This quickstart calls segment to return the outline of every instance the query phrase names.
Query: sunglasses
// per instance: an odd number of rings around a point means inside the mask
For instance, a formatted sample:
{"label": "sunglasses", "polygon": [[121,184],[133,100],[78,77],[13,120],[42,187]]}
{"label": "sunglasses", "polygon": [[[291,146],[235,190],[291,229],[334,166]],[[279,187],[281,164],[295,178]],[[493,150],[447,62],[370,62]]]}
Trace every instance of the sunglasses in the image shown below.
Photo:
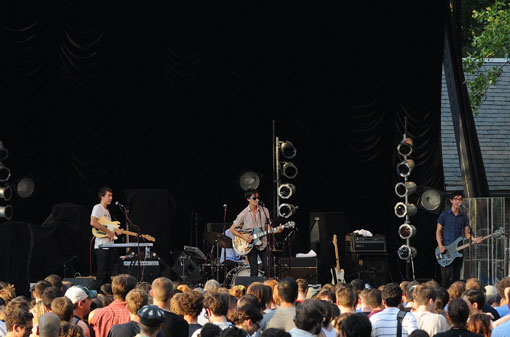
{"label": "sunglasses", "polygon": [[260,197],[250,197],[247,199],[256,200],[260,200]]}

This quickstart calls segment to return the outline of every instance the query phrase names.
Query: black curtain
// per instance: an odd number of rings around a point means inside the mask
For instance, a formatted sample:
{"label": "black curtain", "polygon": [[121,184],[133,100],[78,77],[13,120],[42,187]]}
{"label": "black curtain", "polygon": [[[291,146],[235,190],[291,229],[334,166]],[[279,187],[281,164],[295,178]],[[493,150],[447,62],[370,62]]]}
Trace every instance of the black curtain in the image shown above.
{"label": "black curtain", "polygon": [[[56,203],[71,202],[90,210],[97,201],[96,191],[105,184],[114,188],[114,199],[123,189],[166,188],[176,201],[176,213],[168,240],[177,246],[191,243],[192,213],[199,213],[200,231],[206,222],[222,222],[224,202],[229,205],[228,222],[246,205],[237,182],[240,172],[247,168],[264,174],[260,190],[266,201],[271,200],[272,148],[271,120],[276,120],[279,139],[292,141],[299,151],[294,161],[300,172],[294,182],[298,191],[293,203],[300,206],[296,220],[300,230],[294,242],[294,253],[308,249],[309,212],[320,211],[346,211],[351,228],[364,228],[387,236],[390,256],[403,241],[395,234],[400,222],[394,214],[397,153],[396,146],[404,133],[403,117],[408,117],[408,133],[415,141],[414,159],[418,165],[411,179],[417,183],[443,189],[443,178],[440,137],[440,98],[444,19],[441,4],[422,2],[418,10],[392,4],[352,5],[239,2],[161,5],[64,1],[33,7],[10,0],[3,4],[0,33],[1,65],[0,83],[2,120],[0,138],[12,153],[6,162],[13,174],[12,181],[31,173],[36,182],[36,192],[29,200],[16,199],[12,202],[16,219],[41,224]],[[425,261],[418,276],[434,276],[431,264],[435,218],[423,224],[415,243]]]}

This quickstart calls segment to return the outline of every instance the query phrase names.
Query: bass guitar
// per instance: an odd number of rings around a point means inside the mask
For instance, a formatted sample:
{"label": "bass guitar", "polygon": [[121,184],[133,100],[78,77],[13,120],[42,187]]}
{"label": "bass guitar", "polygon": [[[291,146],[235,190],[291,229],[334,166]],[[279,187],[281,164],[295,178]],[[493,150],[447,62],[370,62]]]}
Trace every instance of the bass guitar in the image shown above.
{"label": "bass guitar", "polygon": [[[445,247],[445,252],[441,254],[439,247],[436,247],[435,251],[435,255],[438,263],[443,267],[445,267],[449,265],[453,262],[455,258],[464,256],[460,252],[460,251],[474,244],[469,242],[459,246],[459,245],[464,239],[464,237],[459,237],[453,242]],[[491,234],[482,237],[480,242],[485,240],[491,237],[499,235],[504,234],[504,228],[502,227],[496,231]]]}
{"label": "bass guitar", "polygon": [[335,253],[336,263],[335,267],[331,268],[332,279],[331,284],[335,285],[336,284],[341,283],[345,283],[344,274],[344,269],[341,269],[340,266],[339,255],[338,250],[337,239],[337,235],[335,234],[334,233],[332,242],[335,248]]}
{"label": "bass guitar", "polygon": [[239,232],[249,234],[253,236],[253,239],[250,243],[236,236],[232,240],[233,248],[238,255],[243,256],[248,254],[252,250],[254,246],[260,246],[262,243],[261,239],[262,237],[280,230],[286,228],[291,228],[295,227],[295,221],[290,221],[278,226],[273,228],[263,232],[259,226],[252,230],[239,230]]}
{"label": "bass guitar", "polygon": [[[104,217],[98,218],[98,223],[104,226],[109,230],[114,232],[117,234],[123,234],[133,236],[139,236],[138,233],[120,229],[120,221],[111,221]],[[92,229],[92,233],[95,237],[102,238],[108,237],[107,236],[106,232],[97,229],[93,227]],[[143,233],[140,237],[152,242],[156,241],[154,237]],[[114,240],[119,239],[115,234]]]}

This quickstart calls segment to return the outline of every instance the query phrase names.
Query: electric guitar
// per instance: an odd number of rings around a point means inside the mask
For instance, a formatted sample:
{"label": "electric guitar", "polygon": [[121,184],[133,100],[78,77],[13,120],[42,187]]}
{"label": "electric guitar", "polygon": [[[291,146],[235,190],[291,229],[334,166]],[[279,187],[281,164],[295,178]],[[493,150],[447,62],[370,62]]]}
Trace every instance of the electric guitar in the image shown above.
{"label": "electric guitar", "polygon": [[254,246],[258,246],[262,245],[262,241],[260,239],[262,237],[280,230],[280,228],[284,229],[285,228],[291,228],[295,227],[295,221],[290,221],[278,226],[273,228],[266,231],[262,231],[261,227],[256,227],[255,229],[249,230],[244,230],[240,229],[239,232],[243,233],[247,233],[253,236],[253,240],[249,243],[246,241],[236,236],[232,240],[233,248],[238,255],[243,256],[248,254],[252,250]]}
{"label": "electric guitar", "polygon": [[[459,237],[453,242],[447,246],[445,246],[445,252],[441,254],[439,247],[436,247],[435,251],[435,255],[438,262],[443,268],[451,264],[455,258],[464,256],[458,251],[460,251],[472,245],[474,243],[468,243],[458,246],[458,244],[464,240],[464,237]],[[494,236],[500,235],[504,233],[504,228],[502,227],[496,231],[486,236],[482,237],[480,242]]]}
{"label": "electric guitar", "polygon": [[[114,232],[117,234],[124,234],[134,236],[138,236],[138,233],[120,229],[120,221],[111,221],[104,217],[98,218],[98,223],[104,226],[109,230]],[[93,227],[92,229],[92,233],[95,237],[102,238],[108,237],[107,236],[106,232],[97,229]],[[152,242],[156,241],[154,237],[144,234],[139,236]],[[115,234],[114,240],[119,239]]]}
{"label": "electric guitar", "polygon": [[332,279],[331,284],[335,285],[336,284],[341,283],[345,283],[344,274],[344,269],[340,269],[339,253],[338,252],[337,237],[334,233],[332,242],[335,248],[336,267],[332,268],[331,269]]}

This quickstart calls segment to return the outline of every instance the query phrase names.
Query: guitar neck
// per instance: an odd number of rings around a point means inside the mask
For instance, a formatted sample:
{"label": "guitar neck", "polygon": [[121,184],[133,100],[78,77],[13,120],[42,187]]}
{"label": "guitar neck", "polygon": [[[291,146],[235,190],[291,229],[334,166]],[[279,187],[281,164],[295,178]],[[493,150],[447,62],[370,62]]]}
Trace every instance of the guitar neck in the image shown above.
{"label": "guitar neck", "polygon": [[[459,251],[464,249],[474,244],[470,242],[467,243],[462,245],[456,248],[458,249],[455,250]],[[482,241],[483,241],[489,238],[499,234],[500,233],[493,233],[482,237],[481,240]]]}

